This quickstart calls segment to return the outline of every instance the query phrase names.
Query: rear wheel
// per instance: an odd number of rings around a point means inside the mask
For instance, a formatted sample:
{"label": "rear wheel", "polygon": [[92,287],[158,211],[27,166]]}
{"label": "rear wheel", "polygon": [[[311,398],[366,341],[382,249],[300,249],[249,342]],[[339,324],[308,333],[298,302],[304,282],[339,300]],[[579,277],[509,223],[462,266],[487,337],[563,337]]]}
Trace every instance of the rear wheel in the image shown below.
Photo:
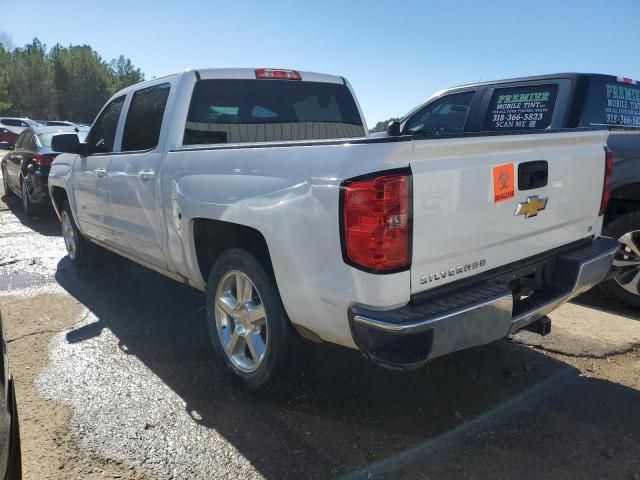
{"label": "rear wheel", "polygon": [[214,349],[236,379],[250,389],[254,390],[275,387],[278,380],[291,379],[300,366],[302,340],[292,326],[283,307],[272,273],[249,252],[239,249],[232,249],[223,253],[217,260],[212,268],[206,290],[207,302],[207,322]]}
{"label": "rear wheel", "polygon": [[618,268],[612,279],[601,284],[602,290],[633,308],[640,308],[640,212],[632,212],[618,217],[606,225],[603,230],[603,234],[618,239],[622,247],[614,258],[613,266]]}
{"label": "rear wheel", "polygon": [[28,187],[27,181],[23,176],[21,183],[21,191],[23,208],[27,216],[31,217],[36,214],[36,207],[31,200]]}

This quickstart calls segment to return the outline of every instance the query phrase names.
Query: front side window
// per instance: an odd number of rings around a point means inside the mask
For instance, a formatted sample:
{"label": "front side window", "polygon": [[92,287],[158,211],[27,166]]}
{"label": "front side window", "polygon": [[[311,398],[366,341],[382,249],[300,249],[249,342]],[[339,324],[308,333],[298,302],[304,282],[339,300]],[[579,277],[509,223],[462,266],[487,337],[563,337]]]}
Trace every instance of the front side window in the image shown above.
{"label": "front side window", "polygon": [[128,112],[124,128],[122,147],[122,151],[135,151],[148,150],[156,147],[158,143],[164,114],[170,90],[170,83],[158,85],[140,90],[134,93]]}
{"label": "front side window", "polygon": [[550,127],[558,93],[558,86],[553,84],[545,85],[529,85],[505,88],[498,88],[494,90],[485,119],[483,130],[488,131],[527,130],[542,130]]}
{"label": "front side window", "polygon": [[88,150],[89,154],[100,153],[109,153],[113,151],[116,132],[121,111],[124,104],[125,97],[124,95],[112,101],[102,112],[99,117],[95,122],[87,137]]}
{"label": "front side window", "polygon": [[183,145],[287,141],[363,137],[365,133],[362,119],[349,89],[343,84],[281,80],[202,80],[196,83],[191,102],[183,140]]}
{"label": "front side window", "polygon": [[463,133],[475,91],[466,92],[447,95],[432,102],[417,113],[408,120],[405,127],[405,133],[413,135],[436,135],[459,134]]}

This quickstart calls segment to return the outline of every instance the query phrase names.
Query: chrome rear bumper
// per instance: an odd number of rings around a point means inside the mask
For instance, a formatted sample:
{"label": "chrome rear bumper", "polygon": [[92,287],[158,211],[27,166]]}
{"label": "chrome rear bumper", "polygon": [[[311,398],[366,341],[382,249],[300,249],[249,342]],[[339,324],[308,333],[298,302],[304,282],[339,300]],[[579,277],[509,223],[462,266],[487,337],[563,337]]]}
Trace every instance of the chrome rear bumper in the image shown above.
{"label": "chrome rear bumper", "polygon": [[[376,311],[357,306],[351,307],[349,314],[352,333],[355,342],[366,357],[377,363],[393,368],[409,369],[419,367],[431,359],[460,350],[486,344],[510,335],[540,319],[562,304],[595,286],[607,276],[619,244],[615,239],[601,237],[585,245],[547,257],[543,262],[531,263],[533,272],[542,265],[547,270],[544,283],[537,279],[539,288],[524,299],[520,299],[513,289],[502,280],[505,276],[504,272],[496,277],[442,295],[411,303],[399,309],[388,311]],[[520,273],[528,271],[519,264],[516,270]]]}

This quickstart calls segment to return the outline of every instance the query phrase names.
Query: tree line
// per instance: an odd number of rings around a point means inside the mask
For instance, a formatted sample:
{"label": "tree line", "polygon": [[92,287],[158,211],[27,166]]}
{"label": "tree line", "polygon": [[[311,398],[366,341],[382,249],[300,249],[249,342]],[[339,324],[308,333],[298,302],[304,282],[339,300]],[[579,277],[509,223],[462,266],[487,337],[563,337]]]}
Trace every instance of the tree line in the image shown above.
{"label": "tree line", "polygon": [[87,45],[63,47],[59,43],[49,50],[37,38],[31,43],[16,49],[0,42],[0,115],[23,117],[46,120],[66,120],[82,123],[91,123],[99,110],[110,96],[122,88],[144,80],[144,74],[132,64],[131,60],[122,56],[107,62],[97,52]]}
{"label": "tree line", "polygon": [[374,127],[369,129],[369,132],[372,133],[382,132],[386,131],[388,124],[393,121],[398,121],[401,119],[398,117],[392,117],[387,120],[383,121],[379,121]]}

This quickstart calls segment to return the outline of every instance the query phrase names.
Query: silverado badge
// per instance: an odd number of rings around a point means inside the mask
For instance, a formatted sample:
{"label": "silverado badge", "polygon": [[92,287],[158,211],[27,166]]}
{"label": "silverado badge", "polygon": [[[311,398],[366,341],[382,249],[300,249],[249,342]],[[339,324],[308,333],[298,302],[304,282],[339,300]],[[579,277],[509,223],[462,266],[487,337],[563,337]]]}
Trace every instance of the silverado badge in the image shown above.
{"label": "silverado badge", "polygon": [[525,215],[525,218],[536,217],[539,211],[545,210],[548,198],[539,198],[538,195],[533,195],[528,197],[526,201],[518,204],[515,211],[514,215]]}

